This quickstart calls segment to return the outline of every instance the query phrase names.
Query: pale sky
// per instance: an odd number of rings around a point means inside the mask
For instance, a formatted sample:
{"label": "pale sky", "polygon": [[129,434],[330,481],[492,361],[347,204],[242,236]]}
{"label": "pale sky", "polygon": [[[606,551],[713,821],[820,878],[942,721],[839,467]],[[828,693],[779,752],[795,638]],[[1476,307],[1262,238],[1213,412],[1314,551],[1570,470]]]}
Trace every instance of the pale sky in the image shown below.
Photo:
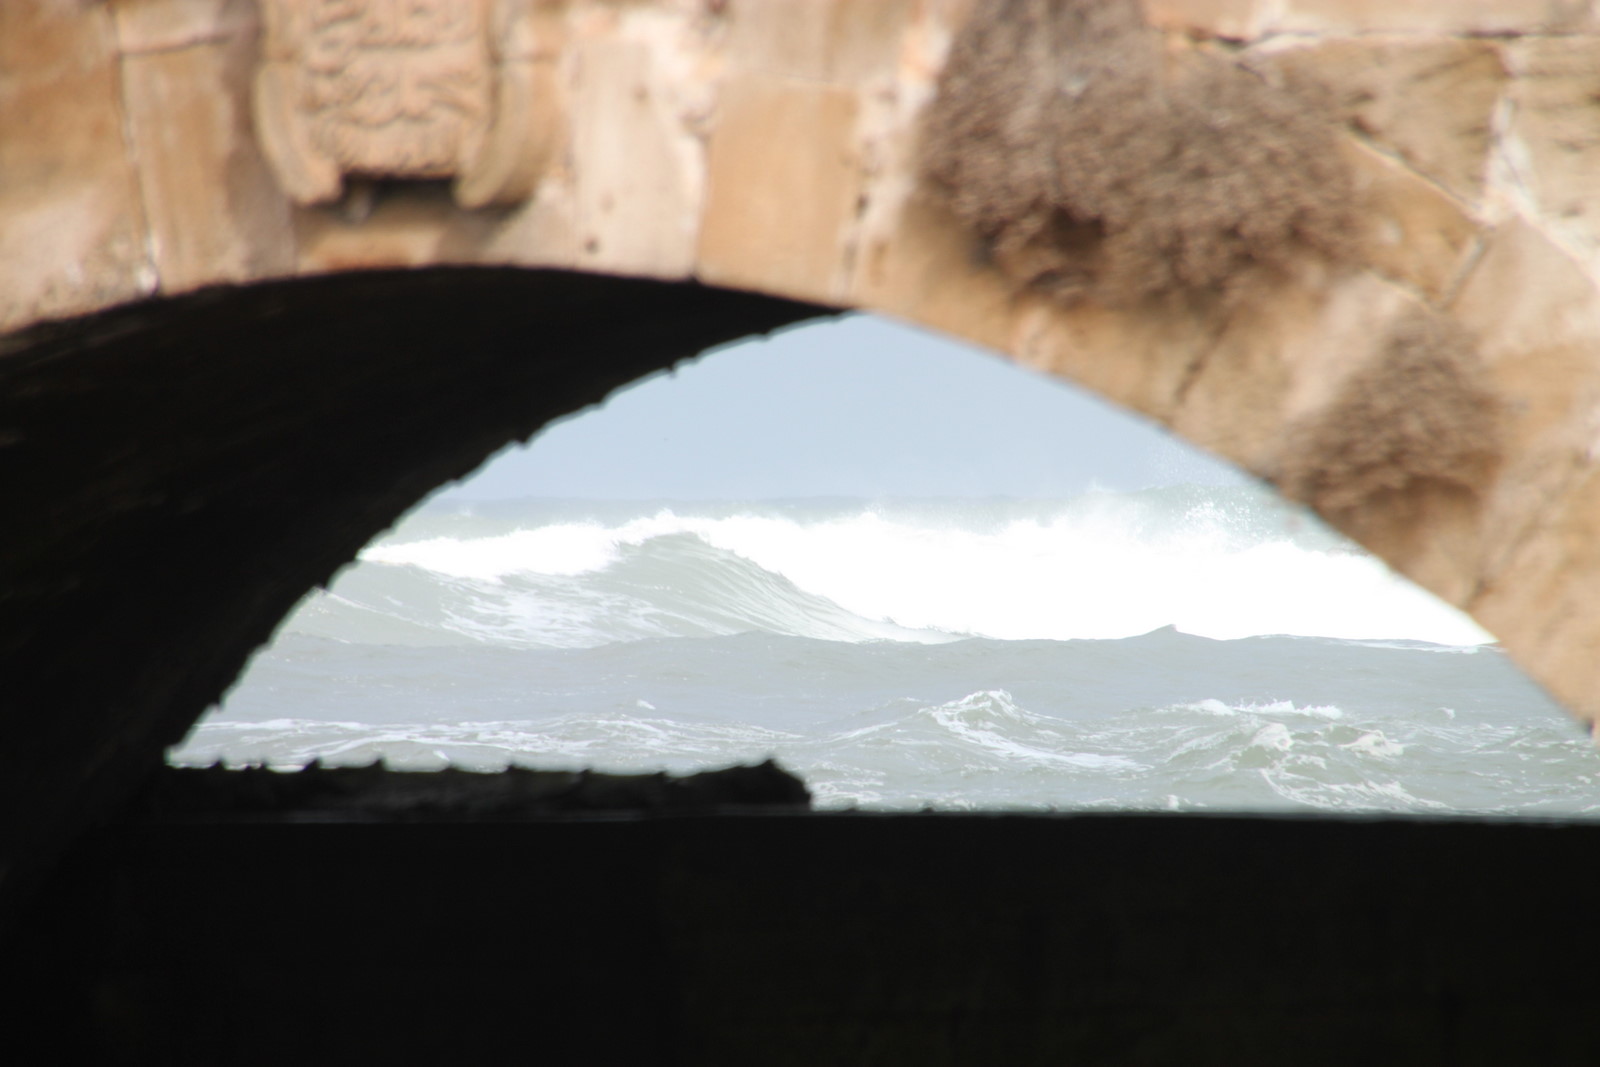
{"label": "pale sky", "polygon": [[548,427],[528,447],[514,446],[442,497],[471,500],[534,497],[743,500],[811,496],[886,497],[1072,497],[1092,487],[1127,490],[1184,482],[1233,483],[1242,479],[1235,470],[1189,447],[1156,426],[1060,381],[1019,368],[985,351],[886,320],[858,315],[790,328],[771,337],[733,344],[630,386],[600,406]]}

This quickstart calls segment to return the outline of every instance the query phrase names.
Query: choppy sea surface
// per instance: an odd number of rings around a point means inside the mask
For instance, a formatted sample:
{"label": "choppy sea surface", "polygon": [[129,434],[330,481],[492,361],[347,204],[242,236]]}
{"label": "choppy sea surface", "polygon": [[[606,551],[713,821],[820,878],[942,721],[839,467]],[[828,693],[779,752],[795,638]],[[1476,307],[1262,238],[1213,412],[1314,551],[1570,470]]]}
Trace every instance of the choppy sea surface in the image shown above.
{"label": "choppy sea surface", "polygon": [[434,503],[416,512],[296,611],[220,707],[169,755],[173,763],[362,764],[378,759],[406,768],[531,766],[683,771],[775,757],[809,783],[819,806],[894,809],[1205,809],[1595,816],[1600,813],[1600,756],[1582,731],[1514,668],[1485,632],[1261,488],[1182,486],[1058,501],[982,500]]}

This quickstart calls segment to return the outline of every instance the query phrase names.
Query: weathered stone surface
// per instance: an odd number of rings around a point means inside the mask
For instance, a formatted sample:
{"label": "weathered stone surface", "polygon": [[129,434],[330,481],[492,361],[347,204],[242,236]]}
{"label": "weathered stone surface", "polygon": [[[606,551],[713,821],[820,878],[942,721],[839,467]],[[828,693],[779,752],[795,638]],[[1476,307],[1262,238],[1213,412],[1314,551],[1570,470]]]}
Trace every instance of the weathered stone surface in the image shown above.
{"label": "weathered stone surface", "polygon": [[476,152],[464,164],[455,185],[455,200],[466,209],[519,203],[531,196],[544,178],[565,135],[563,92],[551,62],[505,58],[495,64],[493,120]]}
{"label": "weathered stone surface", "polygon": [[148,252],[136,169],[124,146],[120,80],[111,11],[96,0],[48,0],[42,3],[0,3],[0,330],[16,329],[39,319],[97,309],[148,294],[156,284]]}
{"label": "weathered stone surface", "polygon": [[[773,288],[825,303],[845,300],[857,218],[862,207],[862,164],[856,142],[857,98],[844,89],[749,77],[726,84],[710,141],[706,207],[697,251],[698,277],[710,283],[739,288]],[[785,132],[775,139],[774,128]]]}
{"label": "weathered stone surface", "polygon": [[1339,0],[1145,0],[1151,22],[1157,26],[1246,41],[1281,32],[1321,34],[1404,33],[1444,36],[1590,32],[1600,25],[1600,17],[1590,0]]}
{"label": "weathered stone surface", "polygon": [[863,198],[853,242],[850,305],[874,307],[1004,352],[1011,336],[1013,292],[985,262],[976,244],[947,209],[929,195],[920,175],[923,110],[936,92],[938,78],[950,44],[951,5],[922,4],[912,13],[898,51],[893,80],[860,92],[859,148],[863,173]]}
{"label": "weathered stone surface", "polygon": [[1476,253],[1483,232],[1461,203],[1398,161],[1354,141],[1347,146],[1364,209],[1366,260],[1377,273],[1412,286],[1432,300],[1447,298]]}
{"label": "weathered stone surface", "polygon": [[[1535,511],[1526,538],[1517,544],[1512,560],[1477,590],[1466,605],[1484,625],[1500,636],[1515,661],[1575,715],[1591,724],[1600,719],[1600,698],[1593,683],[1596,649],[1600,647],[1600,629],[1589,590],[1592,575],[1600,570],[1600,543],[1593,534],[1600,521],[1600,478],[1592,463],[1570,468],[1570,477],[1560,482],[1558,494]],[[1530,601],[1540,604],[1537,613],[1524,610]]]}
{"label": "weathered stone surface", "polygon": [[[1035,293],[1018,300],[1013,331],[1002,349],[1030,367],[1068,378],[1128,408],[1169,422],[1189,381],[1215,343],[1216,327],[1202,318],[1179,315],[1143,315],[1131,323],[1129,317],[1089,303],[1065,313]],[[1116,351],[1115,359],[1103,358],[1110,348]]]}
{"label": "weathered stone surface", "polygon": [[865,4],[852,0],[733,0],[724,8],[728,26],[727,58],[732,67],[764,75],[854,87],[872,78],[892,75],[913,3],[909,0],[878,0]]}
{"label": "weathered stone surface", "polygon": [[1268,29],[1287,32],[1340,33],[1398,32],[1444,35],[1461,34],[1528,34],[1591,31],[1600,25],[1600,14],[1589,0],[1348,0],[1278,0],[1282,7],[1268,23]]}
{"label": "weathered stone surface", "polygon": [[1502,510],[1524,522],[1536,522],[1540,503],[1547,500],[1553,487],[1532,469],[1552,461],[1562,465],[1600,455],[1600,383],[1590,373],[1600,348],[1600,291],[1573,258],[1534,226],[1519,220],[1496,230],[1451,310],[1475,336],[1511,412],[1509,450],[1525,467],[1502,491],[1519,495]]}
{"label": "weathered stone surface", "polygon": [[1001,353],[1011,350],[1016,295],[992,266],[982,261],[971,239],[946,210],[925,197],[912,196],[899,200],[897,214],[880,229],[863,232],[851,304],[877,308],[889,314],[958,336]]}
{"label": "weathered stone surface", "polygon": [[569,170],[557,162],[546,171],[533,197],[489,227],[480,230],[483,262],[538,267],[573,267],[578,260],[580,241],[574,182]]}
{"label": "weathered stone surface", "polygon": [[1516,221],[1496,231],[1452,308],[1461,323],[1475,334],[1508,409],[1508,454],[1516,459],[1500,487],[1499,523],[1485,577],[1494,580],[1504,554],[1514,551],[1542,521],[1544,513],[1579,467],[1600,459],[1600,384],[1591,373],[1600,344],[1600,291],[1570,255],[1532,225]]}
{"label": "weathered stone surface", "polygon": [[1262,35],[1279,5],[1270,0],[1146,0],[1147,18],[1157,27],[1198,35],[1250,41]]}
{"label": "weathered stone surface", "polygon": [[259,12],[254,0],[116,0],[108,5],[116,18],[120,48],[124,55],[178,49],[201,43],[214,43],[256,31],[259,27]]}
{"label": "weathered stone surface", "polygon": [[1507,140],[1514,175],[1549,226],[1589,260],[1591,269],[1600,278],[1600,130],[1600,35],[1580,38],[1549,38],[1509,42],[1505,47],[1516,76]]}
{"label": "weathered stone surface", "polygon": [[600,39],[591,35],[578,44],[576,83],[572,97],[573,157],[579,235],[578,265],[586,268],[662,277],[686,277],[692,270],[705,179],[703,149],[691,124],[703,117],[685,113],[658,55],[647,43],[626,38]]}
{"label": "weathered stone surface", "polygon": [[[1363,357],[1373,333],[1401,312],[1408,299],[1402,291],[1369,275],[1347,274],[1325,279],[1315,287],[1286,287],[1265,299],[1238,306],[1206,330],[1209,342],[1199,362],[1190,369],[1170,421],[1176,430],[1265,477],[1276,474],[1276,443],[1287,422],[1305,411],[1326,402],[1344,366]],[[1239,410],[1270,413],[1266,419],[1239,418]],[[1234,406],[1233,396],[1244,400],[1244,409]]]}
{"label": "weathered stone surface", "polygon": [[163,291],[180,292],[207,284],[280,275],[292,271],[295,260],[288,206],[257,147],[250,116],[248,75],[254,42],[243,36],[125,57],[123,64],[128,133],[140,165],[140,179],[157,270]]}
{"label": "weathered stone surface", "polygon": [[1451,310],[1476,336],[1507,413],[1507,466],[1497,484],[1485,530],[1485,553],[1478,592],[1469,604],[1482,622],[1499,635],[1516,658],[1576,713],[1593,719],[1600,711],[1595,694],[1593,650],[1598,637],[1585,591],[1600,573],[1600,526],[1584,526],[1597,515],[1595,465],[1600,459],[1600,384],[1593,372],[1600,347],[1600,290],[1574,259],[1531,224],[1515,221],[1494,234]]}
{"label": "weathered stone surface", "polygon": [[1471,206],[1482,200],[1493,143],[1492,124],[1508,80],[1498,44],[1484,40],[1365,37],[1301,40],[1259,56],[1258,63],[1292,82],[1309,83],[1328,96],[1340,116],[1358,132]]}
{"label": "weathered stone surface", "polygon": [[568,40],[567,16],[571,6],[566,0],[497,0],[491,10],[490,33],[491,48],[502,58],[517,60],[554,63],[559,60]]}

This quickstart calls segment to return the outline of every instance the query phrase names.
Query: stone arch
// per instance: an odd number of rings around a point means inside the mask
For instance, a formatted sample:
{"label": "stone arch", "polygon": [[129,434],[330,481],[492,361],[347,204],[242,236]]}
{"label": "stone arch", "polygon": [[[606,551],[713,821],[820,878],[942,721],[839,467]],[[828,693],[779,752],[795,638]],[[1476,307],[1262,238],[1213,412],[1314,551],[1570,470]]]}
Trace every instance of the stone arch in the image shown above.
{"label": "stone arch", "polygon": [[12,847],[28,856],[116,803],[224,692],[305,591],[326,581],[364,545],[435,487],[470,471],[497,449],[635,379],[721,343],[829,312],[813,305],[699,286],[548,271],[438,268],[271,282],[149,302],[19,334],[0,371],[0,421],[8,428],[0,468],[11,516],[5,545],[0,660],[6,664],[6,747],[0,805]]}
{"label": "stone arch", "polygon": [[[877,311],[967,339],[1090,387],[1304,497],[1405,574],[1475,615],[1580,719],[1596,717],[1600,484],[1594,473],[1600,297],[1593,186],[1600,14],[1573,4],[1361,5],[1164,0],[1107,5],[1142,42],[1152,88],[1192,65],[1232,64],[1216,99],[1233,100],[1240,75],[1323,93],[1338,172],[1362,198],[1360,247],[1277,262],[1271,285],[1228,297],[1167,286],[1064,299],[1054,285],[1062,249],[1093,252],[1119,217],[1112,189],[1010,242],[929,179],[925,120],[962,29],[1002,15],[1048,19],[1086,9],[1072,2],[498,0],[458,6],[482,24],[418,30],[411,59],[470,84],[463,125],[416,130],[380,115],[368,142],[343,117],[299,104],[315,78],[298,0],[73,0],[0,12],[0,467],[15,522],[6,532],[2,653],[12,682],[5,721],[22,739],[3,757],[8,867],[97,813],[215,696],[306,585],[325,578],[424,490],[465,472],[496,446],[643,373],[715,343],[842,307]],[[236,590],[226,620],[193,609],[200,590],[155,578],[168,565]],[[346,426],[327,399],[355,388],[367,396]],[[157,599],[178,623],[156,635],[143,615]],[[248,547],[228,561],[210,551],[224,542]]]}

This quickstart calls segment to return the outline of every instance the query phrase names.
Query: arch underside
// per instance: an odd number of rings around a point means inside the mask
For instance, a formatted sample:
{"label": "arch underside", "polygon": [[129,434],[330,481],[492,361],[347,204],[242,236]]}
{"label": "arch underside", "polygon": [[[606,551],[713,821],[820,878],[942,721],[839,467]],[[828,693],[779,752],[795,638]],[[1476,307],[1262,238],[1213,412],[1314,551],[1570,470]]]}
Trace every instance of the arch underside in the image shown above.
{"label": "arch underside", "polygon": [[443,268],[334,276],[211,290],[38,328],[9,339],[0,355],[0,484],[7,485],[7,521],[0,572],[0,662],[6,665],[0,785],[5,851],[0,857],[0,901],[17,894],[72,832],[107,814],[213,704],[308,588],[327,582],[357,551],[433,488],[470,472],[497,449],[602,398],[623,384],[722,343],[830,312],[819,306],[703,286],[547,271]]}

